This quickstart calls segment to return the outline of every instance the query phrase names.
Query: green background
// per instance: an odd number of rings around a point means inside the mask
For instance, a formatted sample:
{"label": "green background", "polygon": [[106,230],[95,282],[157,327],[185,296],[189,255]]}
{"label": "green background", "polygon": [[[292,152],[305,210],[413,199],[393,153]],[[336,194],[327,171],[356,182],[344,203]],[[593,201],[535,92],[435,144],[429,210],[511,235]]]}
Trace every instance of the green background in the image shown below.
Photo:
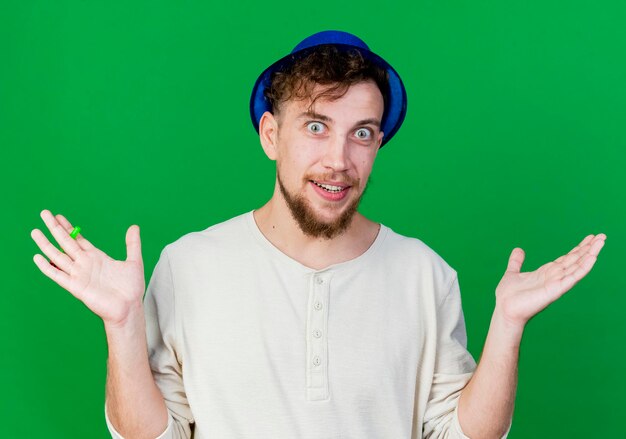
{"label": "green background", "polygon": [[410,104],[403,127],[379,155],[361,212],[397,231],[424,240],[458,271],[471,351],[478,360],[493,309],[495,287],[503,274],[511,250],[518,245],[528,254],[522,270],[532,270],[568,251],[589,233],[607,233],[607,242],[594,269],[574,289],[529,322],[521,349],[519,386],[511,438],[598,438],[622,436],[625,402],[625,306],[623,271],[619,266],[625,245],[623,196],[626,135],[626,4],[621,1],[534,1],[297,2],[230,1],[226,2],[12,2],[0,1],[0,132],[2,207],[1,380],[2,437],[107,438],[103,412],[106,348],[102,322],[77,300],[40,273],[31,258],[39,251],[29,235],[33,228],[45,228],[38,214],[44,208],[66,215],[96,245],[115,258],[125,258],[124,233],[130,224],[140,224],[147,279],[163,247],[181,236],[261,206],[272,194],[274,167],[263,153],[248,114],[249,93],[258,73],[310,34],[323,29],[340,29],[356,33],[395,67],[405,82]]}

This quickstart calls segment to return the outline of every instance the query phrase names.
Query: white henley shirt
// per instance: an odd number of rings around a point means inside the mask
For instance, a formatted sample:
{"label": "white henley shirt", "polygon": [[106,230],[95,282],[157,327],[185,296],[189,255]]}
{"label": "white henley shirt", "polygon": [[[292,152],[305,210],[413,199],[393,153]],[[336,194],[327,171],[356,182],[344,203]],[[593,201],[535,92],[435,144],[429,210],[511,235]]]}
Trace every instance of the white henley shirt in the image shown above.
{"label": "white henley shirt", "polygon": [[[275,248],[259,230],[251,211],[199,232],[190,233],[165,247],[152,275],[144,301],[149,359],[155,381],[162,393],[168,409],[168,426],[158,439],[269,438],[328,439],[465,438],[456,415],[459,396],[477,366],[466,346],[466,334],[456,271],[421,240],[401,236],[382,224],[372,246],[357,258],[319,270],[306,267]],[[113,438],[122,438],[111,424],[105,411],[106,421]]]}

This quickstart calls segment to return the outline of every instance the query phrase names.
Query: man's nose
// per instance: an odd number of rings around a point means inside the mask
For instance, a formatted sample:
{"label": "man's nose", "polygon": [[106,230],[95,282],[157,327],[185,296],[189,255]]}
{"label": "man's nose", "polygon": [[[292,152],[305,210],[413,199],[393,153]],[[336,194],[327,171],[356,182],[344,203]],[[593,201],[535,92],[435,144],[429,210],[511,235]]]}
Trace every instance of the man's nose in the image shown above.
{"label": "man's nose", "polygon": [[348,166],[348,152],[349,142],[345,135],[336,135],[329,140],[326,146],[322,160],[322,165],[327,168],[333,169],[335,171],[345,171]]}

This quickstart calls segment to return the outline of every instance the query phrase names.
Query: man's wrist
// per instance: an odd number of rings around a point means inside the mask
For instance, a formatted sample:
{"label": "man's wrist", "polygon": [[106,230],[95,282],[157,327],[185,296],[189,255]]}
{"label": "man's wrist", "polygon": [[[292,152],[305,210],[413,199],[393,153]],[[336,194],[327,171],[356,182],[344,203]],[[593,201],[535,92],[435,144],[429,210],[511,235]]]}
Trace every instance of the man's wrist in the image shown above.
{"label": "man's wrist", "polygon": [[145,319],[142,301],[130,305],[125,318],[120,321],[114,322],[103,321],[106,334],[107,334],[107,338],[121,338],[135,335],[138,331],[143,332],[145,331]]}
{"label": "man's wrist", "polygon": [[520,346],[525,326],[524,324],[511,322],[496,305],[490,324],[489,335],[496,339],[500,343],[504,343],[516,347]]}

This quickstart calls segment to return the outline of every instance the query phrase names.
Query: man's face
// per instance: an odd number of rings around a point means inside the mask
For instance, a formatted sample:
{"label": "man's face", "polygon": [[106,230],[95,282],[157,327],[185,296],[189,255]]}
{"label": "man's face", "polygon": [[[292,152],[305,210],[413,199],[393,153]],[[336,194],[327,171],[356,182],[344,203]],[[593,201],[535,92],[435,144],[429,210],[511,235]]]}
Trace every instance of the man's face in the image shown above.
{"label": "man's face", "polygon": [[[384,106],[382,95],[373,80],[352,85],[343,97],[333,101],[318,99],[311,112],[307,111],[310,101],[290,101],[283,103],[279,117],[280,122],[276,138],[277,181],[281,193],[292,215],[304,233],[310,236],[330,239],[342,233],[349,226],[366,186],[383,134],[380,127]],[[317,85],[315,91],[322,87]]]}

